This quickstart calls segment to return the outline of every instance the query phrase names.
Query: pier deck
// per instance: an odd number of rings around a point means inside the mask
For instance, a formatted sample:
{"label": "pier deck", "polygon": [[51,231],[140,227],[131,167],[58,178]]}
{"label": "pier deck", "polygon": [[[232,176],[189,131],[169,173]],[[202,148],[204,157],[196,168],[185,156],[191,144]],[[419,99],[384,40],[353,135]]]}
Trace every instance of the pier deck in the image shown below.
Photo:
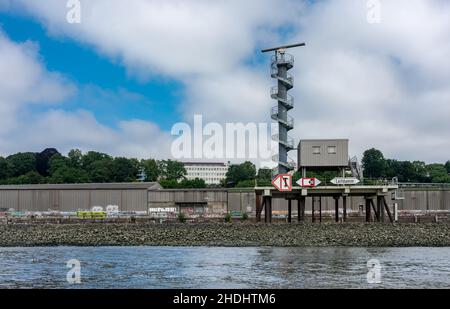
{"label": "pier deck", "polygon": [[316,222],[315,210],[318,205],[319,217],[319,221],[322,222],[322,197],[333,197],[335,200],[335,221],[340,222],[339,201],[342,197],[343,203],[343,211],[342,220],[344,223],[347,219],[347,196],[360,196],[365,198],[365,204],[366,222],[385,222],[385,213],[389,218],[390,222],[395,222],[386,198],[400,188],[396,185],[377,185],[375,186],[322,186],[314,188],[310,188],[294,187],[291,192],[281,192],[273,187],[259,187],[255,188],[256,200],[257,220],[261,221],[262,212],[264,211],[265,223],[272,223],[272,198],[288,200],[288,222],[292,222],[292,200],[298,200],[298,221],[305,221],[305,210],[306,198],[312,198],[313,206],[313,212],[312,221]]}

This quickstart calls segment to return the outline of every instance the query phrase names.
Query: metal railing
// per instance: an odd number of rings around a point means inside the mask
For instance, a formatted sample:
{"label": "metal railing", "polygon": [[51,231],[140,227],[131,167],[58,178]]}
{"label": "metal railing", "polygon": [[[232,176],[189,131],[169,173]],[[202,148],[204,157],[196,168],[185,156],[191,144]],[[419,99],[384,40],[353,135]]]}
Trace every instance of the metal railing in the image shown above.
{"label": "metal railing", "polygon": [[450,190],[450,183],[398,183],[399,187],[404,188],[449,188]]}
{"label": "metal railing", "polygon": [[[272,161],[276,162],[279,164],[292,170],[296,168],[296,163],[290,158],[288,158],[288,162],[281,162],[279,159],[279,154],[277,154],[272,157]],[[272,171],[276,173],[276,174],[272,175],[275,176],[277,175],[278,171],[277,167],[273,168]]]}
{"label": "metal railing", "polygon": [[286,53],[276,53],[276,55],[272,56],[272,64],[289,64],[293,66],[295,62],[294,59],[293,55]]}
{"label": "metal railing", "polygon": [[271,113],[271,118],[276,121],[277,121],[282,124],[289,128],[293,128],[294,126],[294,118],[286,113],[286,115],[283,115],[287,118],[286,119],[280,118],[280,117],[277,106],[276,106],[272,108]]}
{"label": "metal railing", "polygon": [[274,86],[271,90],[271,98],[277,100],[281,102],[287,107],[291,109],[294,107],[294,97],[289,94],[286,94],[288,98],[284,99],[280,97],[279,96],[278,86]]}
{"label": "metal railing", "polygon": [[291,150],[295,149],[295,142],[293,138],[289,136],[288,136],[286,141],[280,139],[280,135],[278,134],[276,134],[272,136],[272,139],[277,142],[281,143]]}
{"label": "metal railing", "polygon": [[285,74],[287,74],[287,78],[283,78],[278,75],[279,71],[278,67],[275,64],[273,67],[272,65],[271,76],[272,78],[277,79],[282,81],[290,86],[290,88],[293,88],[295,79],[294,80],[294,76],[288,72]]}

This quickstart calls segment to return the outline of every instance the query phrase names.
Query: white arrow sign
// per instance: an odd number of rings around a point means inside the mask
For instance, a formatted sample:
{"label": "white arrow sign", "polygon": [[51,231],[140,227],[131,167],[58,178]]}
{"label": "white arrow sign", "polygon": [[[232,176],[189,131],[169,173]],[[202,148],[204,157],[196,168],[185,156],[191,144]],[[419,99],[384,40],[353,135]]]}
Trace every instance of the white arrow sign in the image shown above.
{"label": "white arrow sign", "polygon": [[321,183],[321,181],[315,178],[301,178],[297,183],[300,187],[313,188],[319,186]]}
{"label": "white arrow sign", "polygon": [[279,174],[272,182],[272,183],[275,187],[275,188],[281,192],[291,192],[292,190],[292,185],[293,179],[292,175],[286,174]]}
{"label": "white arrow sign", "polygon": [[360,183],[360,180],[356,178],[339,178],[339,177],[332,180],[331,183],[337,185],[355,185]]}

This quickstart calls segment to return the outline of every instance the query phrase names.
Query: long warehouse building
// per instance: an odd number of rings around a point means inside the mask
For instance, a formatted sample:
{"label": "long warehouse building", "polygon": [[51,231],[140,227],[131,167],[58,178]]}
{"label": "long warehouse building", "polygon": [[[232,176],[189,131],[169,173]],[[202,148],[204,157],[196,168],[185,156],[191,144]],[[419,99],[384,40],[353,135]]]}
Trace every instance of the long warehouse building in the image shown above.
{"label": "long warehouse building", "polygon": [[120,211],[124,212],[129,211],[142,212],[147,211],[148,203],[148,192],[152,190],[159,190],[163,188],[157,183],[122,183],[120,184],[74,184],[52,185],[31,185],[9,186],[0,186],[0,208],[4,211],[12,209],[23,212],[35,212],[54,211],[67,212],[81,210],[89,210],[93,207],[98,206],[105,208],[110,205],[118,206]]}
{"label": "long warehouse building", "polygon": [[[84,184],[0,186],[0,213],[13,210],[19,212],[45,212],[49,211],[62,212],[72,212],[80,210],[90,210],[96,206],[105,208],[111,205],[118,206],[119,212],[135,212],[140,213],[155,210],[161,211],[175,209],[176,212],[182,212],[199,215],[221,215],[228,212],[237,212],[255,214],[256,199],[254,189],[177,189],[165,190],[157,183],[124,183],[120,184]],[[404,199],[398,200],[399,210],[412,211],[450,211],[450,187],[435,188],[431,187],[411,187],[403,189]],[[287,213],[287,201],[282,199],[274,199],[273,204],[274,214],[283,215]],[[349,197],[348,203],[349,211],[358,212],[364,203],[363,199],[359,197]],[[330,197],[324,197],[322,202],[323,210],[331,212],[334,208],[334,200]],[[310,211],[312,207],[312,199],[307,199],[306,211]],[[294,199],[293,204],[294,215],[298,207]],[[391,207],[395,201],[388,201]]]}

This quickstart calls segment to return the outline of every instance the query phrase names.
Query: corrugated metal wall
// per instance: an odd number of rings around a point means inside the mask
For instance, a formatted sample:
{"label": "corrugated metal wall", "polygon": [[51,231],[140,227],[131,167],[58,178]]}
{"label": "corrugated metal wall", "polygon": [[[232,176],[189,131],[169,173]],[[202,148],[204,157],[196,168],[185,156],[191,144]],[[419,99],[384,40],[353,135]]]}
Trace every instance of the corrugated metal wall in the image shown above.
{"label": "corrugated metal wall", "polygon": [[88,210],[95,206],[100,206],[105,208],[109,205],[117,205],[121,211],[147,211],[147,189],[131,190],[133,189],[119,190],[115,189],[113,190],[0,190],[0,208],[7,209],[13,209],[17,211],[28,211],[32,212],[53,211],[67,211]]}
{"label": "corrugated metal wall", "polygon": [[[7,209],[14,209],[18,211],[46,211],[50,210],[63,211],[87,210],[95,206],[118,205],[121,211],[147,211],[149,207],[175,207],[177,203],[206,203],[209,211],[215,213],[233,211],[255,213],[255,194],[251,192],[246,192],[219,190],[166,190],[148,191],[144,189],[131,189],[91,190],[87,189],[73,190],[64,189],[52,190],[36,190],[26,189],[24,190],[0,190],[0,208]],[[450,210],[450,189],[406,189],[404,193],[404,200],[397,201],[401,210]],[[348,210],[359,211],[359,206],[364,204],[363,197],[347,197]],[[273,199],[273,212],[285,213],[287,209],[287,201],[282,199]],[[322,210],[327,211],[334,211],[334,199],[330,197],[322,198]],[[308,197],[306,207],[309,212],[312,207],[312,199]],[[294,199],[292,203],[294,214],[297,210],[297,203]],[[392,205],[393,201],[388,198],[388,203]],[[339,205],[342,209],[342,198]]]}

